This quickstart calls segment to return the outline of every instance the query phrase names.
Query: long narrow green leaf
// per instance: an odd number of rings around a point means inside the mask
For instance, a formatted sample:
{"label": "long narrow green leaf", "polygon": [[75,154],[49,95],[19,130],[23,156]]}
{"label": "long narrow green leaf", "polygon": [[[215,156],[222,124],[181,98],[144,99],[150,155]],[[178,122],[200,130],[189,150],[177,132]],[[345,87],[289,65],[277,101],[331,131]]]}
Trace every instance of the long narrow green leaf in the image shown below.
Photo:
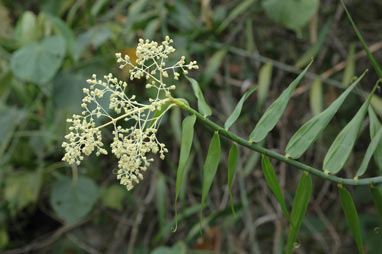
{"label": "long narrow green leaf", "polygon": [[44,15],[47,19],[64,38],[66,42],[68,50],[72,56],[75,61],[77,61],[79,57],[77,51],[77,44],[76,39],[70,27],[63,21],[61,19],[50,14],[45,12]]}
{"label": "long narrow green leaf", "polygon": [[369,187],[372,194],[372,197],[377,211],[381,226],[382,224],[382,194],[380,189],[372,185],[369,186],[371,187]]}
{"label": "long narrow green leaf", "polygon": [[281,209],[284,215],[289,219],[289,215],[284,199],[279,183],[278,183],[276,175],[273,167],[268,157],[264,155],[263,154],[261,165],[262,163],[262,168],[266,182],[269,187],[275,196],[281,207]]}
{"label": "long narrow green leaf", "polygon": [[327,39],[329,30],[331,25],[331,20],[330,20],[326,22],[326,23],[322,28],[319,33],[319,36],[317,40],[298,60],[295,65],[296,68],[301,68],[305,65],[308,64],[311,59],[315,57],[319,53],[321,48]]}
{"label": "long narrow green leaf", "polygon": [[382,128],[380,128],[377,133],[372,139],[370,144],[369,145],[366,152],[361,164],[356,174],[355,179],[356,179],[361,176],[365,173],[370,160],[377,148],[380,143],[382,136]]}
{"label": "long narrow green leaf", "polygon": [[166,206],[167,192],[166,194],[167,190],[165,180],[165,176],[162,174],[160,174],[157,180],[157,187],[156,198],[156,202],[158,213],[158,218],[160,226],[160,228],[164,228],[166,224],[166,210],[167,204]]}
{"label": "long narrow green leaf", "polygon": [[315,116],[322,112],[323,108],[323,100],[322,83],[320,78],[317,78],[313,83],[311,88],[310,91],[309,97],[310,101],[310,107],[313,114]]}
{"label": "long narrow green leaf", "polygon": [[310,198],[312,190],[312,180],[310,176],[307,172],[304,172],[301,177],[298,184],[295,196],[293,201],[293,205],[291,214],[290,218],[291,224],[289,228],[289,232],[286,250],[286,253],[288,254],[292,253],[293,248],[304,217],[305,215]]}
{"label": "long narrow green leaf", "polygon": [[192,144],[193,137],[194,131],[194,126],[196,119],[196,115],[192,115],[185,118],[182,123],[181,145],[180,150],[180,155],[178,168],[177,172],[176,183],[176,193],[175,202],[177,201],[182,183],[182,180],[184,169],[186,165],[190,152]]}
{"label": "long narrow green leaf", "polygon": [[236,143],[233,143],[229,152],[228,161],[228,185],[230,201],[231,208],[234,215],[236,215],[233,203],[232,195],[231,191],[233,179],[236,170],[239,154],[238,148]]}
{"label": "long narrow green leaf", "polygon": [[210,108],[206,102],[204,98],[203,94],[198,83],[195,79],[190,78],[186,76],[186,77],[190,82],[198,102],[198,108],[199,112],[205,116],[205,117],[211,115],[212,113],[211,109]]}
{"label": "long narrow green leaf", "polygon": [[360,229],[359,219],[354,202],[349,192],[344,188],[340,185],[338,185],[338,188],[342,207],[344,211],[347,223],[355,239],[356,243],[359,253],[364,253],[362,239]]}
{"label": "long narrow green leaf", "polygon": [[338,135],[330,147],[324,159],[323,170],[327,173],[337,174],[342,168],[349,157],[359,133],[362,124],[366,115],[370,102],[372,96],[376,88],[379,84],[379,80],[366,100],[353,118],[344,128]]}
{"label": "long narrow green leaf", "polygon": [[380,96],[374,95],[371,100],[370,104],[371,104],[376,114],[380,117],[382,117],[382,98]]}
{"label": "long narrow green leaf", "polygon": [[[375,113],[372,107],[370,106],[368,110],[370,122],[370,136],[371,140],[373,140],[377,133],[380,128],[381,130],[381,125],[376,114]],[[378,168],[378,174],[381,175],[382,175],[382,141],[380,141],[375,151],[374,152],[374,160]]]}
{"label": "long narrow green leaf", "polygon": [[[192,115],[185,118],[182,123],[181,145],[180,150],[180,155],[177,173],[176,180],[176,184],[175,207],[175,224],[177,227],[177,202],[181,188],[182,184],[183,174],[189,157],[192,144],[193,137],[194,131],[194,125],[196,120],[196,116]],[[176,226],[175,229],[176,231]]]}
{"label": "long narrow green leaf", "polygon": [[312,63],[312,60],[308,65],[288,87],[288,88],[284,90],[282,94],[276,99],[263,115],[250,135],[250,141],[259,142],[264,139],[271,130],[275,127],[285,109],[290,98],[292,93],[303,77]]}
{"label": "long narrow green leaf", "polygon": [[268,61],[267,63],[260,68],[258,80],[258,84],[257,99],[258,99],[257,108],[260,112],[268,95],[271,82],[272,73],[273,65],[272,61]]}
{"label": "long narrow green leaf", "polygon": [[329,123],[347,97],[354,88],[364,76],[367,73],[365,72],[349,87],[325,110],[319,114],[314,117],[303,125],[292,137],[289,141],[286,148],[286,157],[297,159],[314,143]]}
{"label": "long narrow green leaf", "polygon": [[201,85],[203,88],[209,83],[219,68],[226,54],[227,50],[225,49],[221,49],[212,55],[209,59],[206,66],[207,66],[203,74]]}
{"label": "long narrow green leaf", "polygon": [[343,87],[348,87],[348,86],[351,82],[354,76],[355,70],[355,45],[356,44],[352,43],[349,48],[349,51],[346,62],[346,66],[343,75],[343,79],[342,81]]}
{"label": "long narrow green leaf", "polygon": [[221,24],[217,29],[217,33],[219,33],[223,31],[235,18],[247,10],[253,4],[255,0],[247,0],[240,3],[240,4],[233,9],[232,10],[228,16]]}
{"label": "long narrow green leaf", "polygon": [[382,78],[382,70],[378,63],[374,57],[371,53],[368,47],[361,34],[353,20],[348,10],[345,5],[343,0],[341,0],[341,3],[343,6],[348,18],[352,25],[354,30],[366,53],[373,66],[374,70],[376,71],[377,75],[381,80]]}
{"label": "long narrow green leaf", "polygon": [[202,214],[206,199],[214,178],[215,177],[220,160],[221,146],[220,142],[220,138],[218,132],[215,132],[213,137],[210,143],[209,148],[205,162],[203,172],[203,182],[202,193],[201,210],[200,209],[201,216],[201,220],[202,218]]}
{"label": "long narrow green leaf", "polygon": [[236,106],[234,110],[231,114],[227,119],[224,125],[224,128],[227,130],[231,127],[233,123],[237,120],[240,115],[243,105],[246,100],[256,89],[256,87],[252,87],[254,88],[249,89],[242,97]]}
{"label": "long narrow green leaf", "polygon": [[160,109],[157,109],[153,114],[153,120],[148,124],[147,128],[149,128],[156,122],[156,118],[160,116],[162,114],[167,110],[170,103],[171,102],[166,102],[160,106]]}

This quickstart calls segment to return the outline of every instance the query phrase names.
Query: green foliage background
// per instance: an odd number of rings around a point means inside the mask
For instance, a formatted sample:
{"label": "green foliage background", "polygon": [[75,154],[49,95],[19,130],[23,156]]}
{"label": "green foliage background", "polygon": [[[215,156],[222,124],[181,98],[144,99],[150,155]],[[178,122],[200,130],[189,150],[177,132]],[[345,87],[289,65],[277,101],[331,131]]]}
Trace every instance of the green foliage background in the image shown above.
{"label": "green foliage background", "polygon": [[[163,120],[158,136],[170,151],[165,161],[156,160],[141,183],[128,193],[115,179],[116,160],[111,156],[91,157],[76,169],[60,161],[64,152],[60,145],[67,130],[66,117],[79,112],[83,86],[87,86],[85,80],[95,73],[101,76],[111,72],[128,81],[128,72],[117,69],[114,54],[120,52],[133,56],[138,37],[162,41],[167,34],[173,38],[177,56],[185,55],[187,59],[197,60],[201,69],[190,74],[201,86],[206,101],[212,110],[211,119],[220,124],[224,123],[246,91],[256,85],[257,89],[252,95],[248,93],[240,108],[241,114],[237,122],[227,128],[241,136],[248,136],[264,112],[314,56],[315,61],[294,93],[281,119],[263,144],[267,148],[283,152],[288,141],[302,124],[333,102],[352,81],[353,77],[372,67],[367,58],[360,53],[362,49],[339,1],[293,0],[198,1],[166,0],[43,0],[19,1],[2,0],[0,7],[0,253],[282,253],[287,243],[288,222],[265,180],[260,167],[260,155],[239,147],[236,174],[229,192],[227,181],[229,143],[221,139],[222,148],[221,161],[207,197],[202,188],[204,162],[213,132],[197,122],[189,158],[183,169],[183,181],[178,196],[177,232],[172,232],[175,227],[174,205],[182,119],[188,115],[176,108]],[[349,197],[345,189],[339,195],[335,184],[313,177],[313,192],[297,240],[296,253],[357,253],[356,244],[346,223],[340,201]],[[322,136],[301,158],[304,163],[320,168],[330,144],[355,114],[364,100],[361,91],[370,91],[378,76],[370,70],[360,83],[356,92],[350,94]],[[379,63],[381,59],[382,24],[380,17],[382,2],[378,0],[348,0],[348,8]],[[367,187],[350,188],[358,213],[364,247],[367,253],[380,253],[382,236],[376,210]],[[301,173],[285,164],[271,160],[286,201],[286,207],[290,210]],[[370,140],[367,124],[363,124],[355,147],[340,176],[351,178],[361,162]],[[198,107],[192,87],[186,78],[177,83],[176,96],[186,98],[194,108]],[[378,88],[370,103],[380,119],[382,113],[381,93]],[[146,96],[143,82],[129,82],[131,91],[143,100]],[[381,161],[371,161],[366,175],[377,176]],[[199,212],[202,198],[204,208],[202,225],[205,230],[202,236],[199,231]],[[235,214],[231,211],[230,202],[231,192]],[[107,142],[112,139],[111,132],[103,138]],[[375,130],[381,127],[371,118]],[[208,116],[211,112],[201,105]]]}

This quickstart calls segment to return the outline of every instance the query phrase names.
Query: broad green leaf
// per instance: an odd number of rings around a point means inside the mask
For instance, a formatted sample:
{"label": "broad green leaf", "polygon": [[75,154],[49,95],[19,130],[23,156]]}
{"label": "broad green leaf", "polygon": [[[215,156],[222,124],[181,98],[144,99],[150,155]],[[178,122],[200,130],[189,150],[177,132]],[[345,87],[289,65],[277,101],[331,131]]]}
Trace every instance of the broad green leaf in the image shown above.
{"label": "broad green leaf", "polygon": [[377,75],[381,80],[382,78],[382,70],[378,63],[374,57],[371,53],[368,47],[361,34],[353,20],[343,0],[340,0],[343,7],[346,13],[348,18],[351,23],[356,34],[364,49],[365,50],[368,57],[373,66],[374,70],[376,71]]}
{"label": "broad green leaf", "polygon": [[202,218],[202,214],[206,199],[214,178],[216,174],[220,160],[221,146],[220,142],[220,138],[218,132],[215,132],[213,137],[210,143],[209,148],[205,162],[203,170],[203,178],[202,197],[200,213],[201,213],[201,220]]}
{"label": "broad green leaf", "polygon": [[25,171],[18,171],[7,176],[5,180],[5,184],[3,194],[4,201],[8,202],[11,212],[14,213],[19,211],[31,204],[37,201],[39,194],[42,179],[41,170],[38,170],[29,172]]}
{"label": "broad green leaf", "polygon": [[186,77],[190,82],[198,102],[198,108],[199,112],[205,116],[205,117],[211,115],[212,113],[211,109],[210,108],[206,102],[204,98],[203,94],[198,83],[195,79],[190,78],[186,76]]}
{"label": "broad green leaf", "polygon": [[307,67],[299,75],[283,92],[271,105],[260,119],[255,128],[250,135],[250,141],[259,142],[264,139],[267,135],[275,126],[279,120],[286,107],[289,100],[292,94],[292,93],[303,77],[312,63],[312,60]]}
{"label": "broad green leaf", "polygon": [[86,216],[91,210],[93,206],[97,200],[99,195],[99,189],[92,179],[88,178],[89,177],[80,176],[76,182],[69,178],[64,178],[54,183],[52,187],[51,195],[50,199],[50,203],[54,210],[57,215],[64,220],[69,223],[73,223]]}
{"label": "broad green leaf", "polygon": [[[83,81],[87,79],[84,75],[78,74],[71,72],[58,72],[55,76],[52,81],[53,87],[52,97],[55,108],[55,110],[61,110],[67,113],[79,113],[83,110],[78,102],[82,100],[83,94],[83,88],[88,88],[88,84]],[[107,95],[99,99],[99,104],[107,110],[110,110],[108,106],[110,102],[110,99]]]}
{"label": "broad green leaf", "polygon": [[23,80],[41,84],[45,83],[52,79],[61,65],[62,62],[65,55],[65,40],[61,37],[55,36],[45,38],[41,43],[33,42],[21,48],[14,53],[11,58],[11,68],[15,76]]}
{"label": "broad green leaf", "polygon": [[67,48],[74,60],[78,60],[79,56],[77,53],[77,43],[74,35],[71,29],[64,21],[59,18],[48,13],[44,13],[44,15],[47,19],[54,27],[58,32],[65,40],[66,42]]}
{"label": "broad green leaf", "polygon": [[52,96],[53,102],[57,109],[63,110],[71,113],[76,112],[81,112],[82,109],[78,102],[81,101],[83,94],[82,89],[89,86],[83,81],[87,78],[81,75],[77,75],[73,73],[65,72],[60,72],[54,77],[53,82],[53,91]]}
{"label": "broad green leaf", "polygon": [[310,91],[310,98],[309,96],[310,102],[310,107],[313,114],[313,115],[317,115],[322,112],[323,108],[323,98],[322,87],[322,83],[320,78],[317,78],[313,83],[311,88]]}
{"label": "broad green leaf", "polygon": [[238,148],[236,143],[233,143],[229,152],[228,161],[228,185],[230,201],[231,208],[234,215],[236,215],[235,212],[233,202],[232,195],[231,191],[232,185],[233,180],[237,165],[239,154]]}
{"label": "broad green leaf", "polygon": [[101,190],[101,201],[103,206],[120,211],[123,209],[123,202],[127,195],[129,195],[125,188],[122,185],[118,184],[113,184]]}
{"label": "broad green leaf", "polygon": [[340,185],[338,185],[338,188],[342,207],[344,211],[347,223],[355,239],[357,247],[359,253],[364,253],[363,248],[362,238],[360,230],[359,218],[356,209],[355,205],[351,196],[349,192],[344,188]]}
{"label": "broad green leaf", "polygon": [[249,89],[242,97],[236,106],[234,110],[225,122],[224,127],[227,131],[232,125],[238,118],[240,116],[243,105],[246,100],[256,89],[256,87],[252,87],[254,88]]}
{"label": "broad green leaf", "polygon": [[349,48],[349,52],[347,57],[346,66],[344,71],[342,83],[344,87],[348,87],[348,86],[351,82],[354,76],[355,72],[355,45],[356,44],[352,43]]}
{"label": "broad green leaf", "polygon": [[225,49],[221,49],[212,55],[209,59],[206,65],[207,67],[203,74],[202,85],[202,87],[205,87],[211,80],[219,68],[226,54],[227,50]]}
{"label": "broad green leaf", "polygon": [[262,163],[262,168],[266,182],[269,187],[275,196],[281,207],[281,209],[284,215],[289,219],[289,215],[284,199],[281,189],[279,184],[273,167],[268,157],[264,155],[263,154],[261,165]]}
{"label": "broad green leaf", "polygon": [[189,157],[192,144],[193,137],[194,131],[194,125],[196,120],[196,116],[194,115],[190,115],[185,118],[182,123],[181,145],[180,150],[180,155],[176,179],[176,184],[175,207],[175,229],[176,231],[177,223],[177,201],[180,193],[184,171]]}
{"label": "broad green leaf", "polygon": [[315,0],[285,0],[281,1],[277,0],[265,0],[262,5],[266,13],[270,18],[276,22],[281,24],[290,29],[297,30],[301,28],[309,21],[316,11],[318,7],[319,2]]}
{"label": "broad green leaf", "polygon": [[317,56],[326,40],[328,35],[329,30],[331,23],[329,19],[320,31],[319,36],[316,42],[306,51],[304,53],[297,61],[295,65],[296,68],[301,68],[310,62],[311,59]]}
{"label": "broad green leaf", "polygon": [[158,177],[157,181],[156,202],[158,212],[158,216],[160,227],[161,228],[165,227],[166,221],[166,210],[167,206],[166,204],[167,190],[165,180],[165,176],[162,174],[161,173]]}
{"label": "broad green leaf", "polygon": [[373,200],[377,211],[380,222],[381,226],[382,224],[382,194],[380,189],[375,186],[371,185],[370,186],[370,192],[371,190]]}
{"label": "broad green leaf", "polygon": [[234,8],[232,10],[229,14],[227,18],[224,19],[224,20],[217,29],[217,33],[219,33],[226,29],[231,22],[240,15],[244,12],[248,10],[250,7],[255,1],[256,0],[245,0],[247,1],[243,1],[238,5]]}
{"label": "broad green leaf", "polygon": [[372,139],[370,144],[369,145],[366,152],[361,164],[356,174],[355,179],[358,179],[358,177],[362,176],[366,171],[371,158],[375,152],[378,146],[380,146],[381,142],[380,143],[382,136],[382,128],[379,128],[378,132],[375,135]]}
{"label": "broad green leaf", "polygon": [[324,159],[323,166],[323,170],[327,173],[335,174],[339,172],[342,168],[349,157],[359,133],[362,124],[366,115],[370,102],[372,96],[376,88],[380,84],[377,82],[372,91],[366,100],[353,118],[344,128],[338,135],[330,147]]}
{"label": "broad green leaf", "polygon": [[[381,128],[382,127],[379,121],[377,116],[374,111],[372,107],[370,106],[368,109],[369,116],[370,122],[370,139],[373,140],[377,133]],[[382,175],[382,142],[380,141],[375,151],[374,152],[374,159],[376,164],[378,168],[378,174],[381,175]]]}
{"label": "broad green leaf", "polygon": [[272,73],[273,65],[272,61],[268,61],[267,63],[260,68],[258,82],[258,86],[257,97],[258,101],[257,106],[258,110],[261,110],[268,95],[270,86]]}
{"label": "broad green leaf", "polygon": [[350,93],[359,82],[364,76],[367,73],[365,72],[349,87],[325,110],[319,114],[314,117],[303,125],[292,137],[289,141],[286,148],[286,157],[297,159],[314,143],[329,123],[340,107]]}
{"label": "broad green leaf", "polygon": [[312,190],[312,180],[310,176],[307,172],[304,172],[301,177],[299,181],[293,203],[290,219],[291,224],[289,228],[289,232],[286,250],[286,253],[288,254],[292,253],[293,248],[297,238],[298,233],[300,229],[303,219],[305,215],[310,198]]}

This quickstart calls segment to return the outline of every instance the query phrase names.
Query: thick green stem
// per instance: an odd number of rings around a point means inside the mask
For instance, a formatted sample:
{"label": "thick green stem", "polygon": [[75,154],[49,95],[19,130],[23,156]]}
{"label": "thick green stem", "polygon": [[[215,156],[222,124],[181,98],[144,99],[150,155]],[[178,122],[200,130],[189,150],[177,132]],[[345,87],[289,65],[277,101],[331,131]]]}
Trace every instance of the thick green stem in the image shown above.
{"label": "thick green stem", "polygon": [[237,143],[250,149],[273,158],[279,161],[281,161],[293,166],[301,170],[306,171],[324,179],[340,184],[347,185],[368,185],[373,184],[382,183],[382,176],[369,178],[357,179],[351,179],[343,178],[332,175],[327,174],[320,170],[295,160],[287,158],[285,156],[265,148],[256,144],[250,142],[226,130],[222,127],[208,119],[198,112],[182,102],[174,98],[169,99],[178,106],[192,114],[193,114],[202,122],[216,131],[218,131],[220,135],[225,137]]}

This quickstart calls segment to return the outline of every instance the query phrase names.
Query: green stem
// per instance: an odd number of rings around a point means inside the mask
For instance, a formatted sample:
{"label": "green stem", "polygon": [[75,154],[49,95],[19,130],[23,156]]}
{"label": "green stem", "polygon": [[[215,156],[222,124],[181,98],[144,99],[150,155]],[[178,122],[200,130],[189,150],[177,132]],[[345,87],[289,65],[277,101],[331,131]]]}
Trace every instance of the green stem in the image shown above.
{"label": "green stem", "polygon": [[248,141],[226,130],[222,127],[208,119],[198,112],[190,107],[179,100],[174,98],[169,99],[178,106],[192,114],[193,114],[202,122],[216,131],[218,131],[220,135],[225,137],[237,143],[250,149],[273,158],[279,161],[281,161],[293,166],[301,170],[306,171],[324,179],[334,182],[338,184],[349,185],[366,185],[373,184],[382,183],[382,176],[369,178],[357,179],[351,179],[343,178],[332,175],[327,174],[320,170],[295,160],[287,158],[285,156]]}
{"label": "green stem", "polygon": [[72,175],[73,185],[76,185],[78,181],[78,170],[77,165],[73,164],[75,165],[72,165]]}

